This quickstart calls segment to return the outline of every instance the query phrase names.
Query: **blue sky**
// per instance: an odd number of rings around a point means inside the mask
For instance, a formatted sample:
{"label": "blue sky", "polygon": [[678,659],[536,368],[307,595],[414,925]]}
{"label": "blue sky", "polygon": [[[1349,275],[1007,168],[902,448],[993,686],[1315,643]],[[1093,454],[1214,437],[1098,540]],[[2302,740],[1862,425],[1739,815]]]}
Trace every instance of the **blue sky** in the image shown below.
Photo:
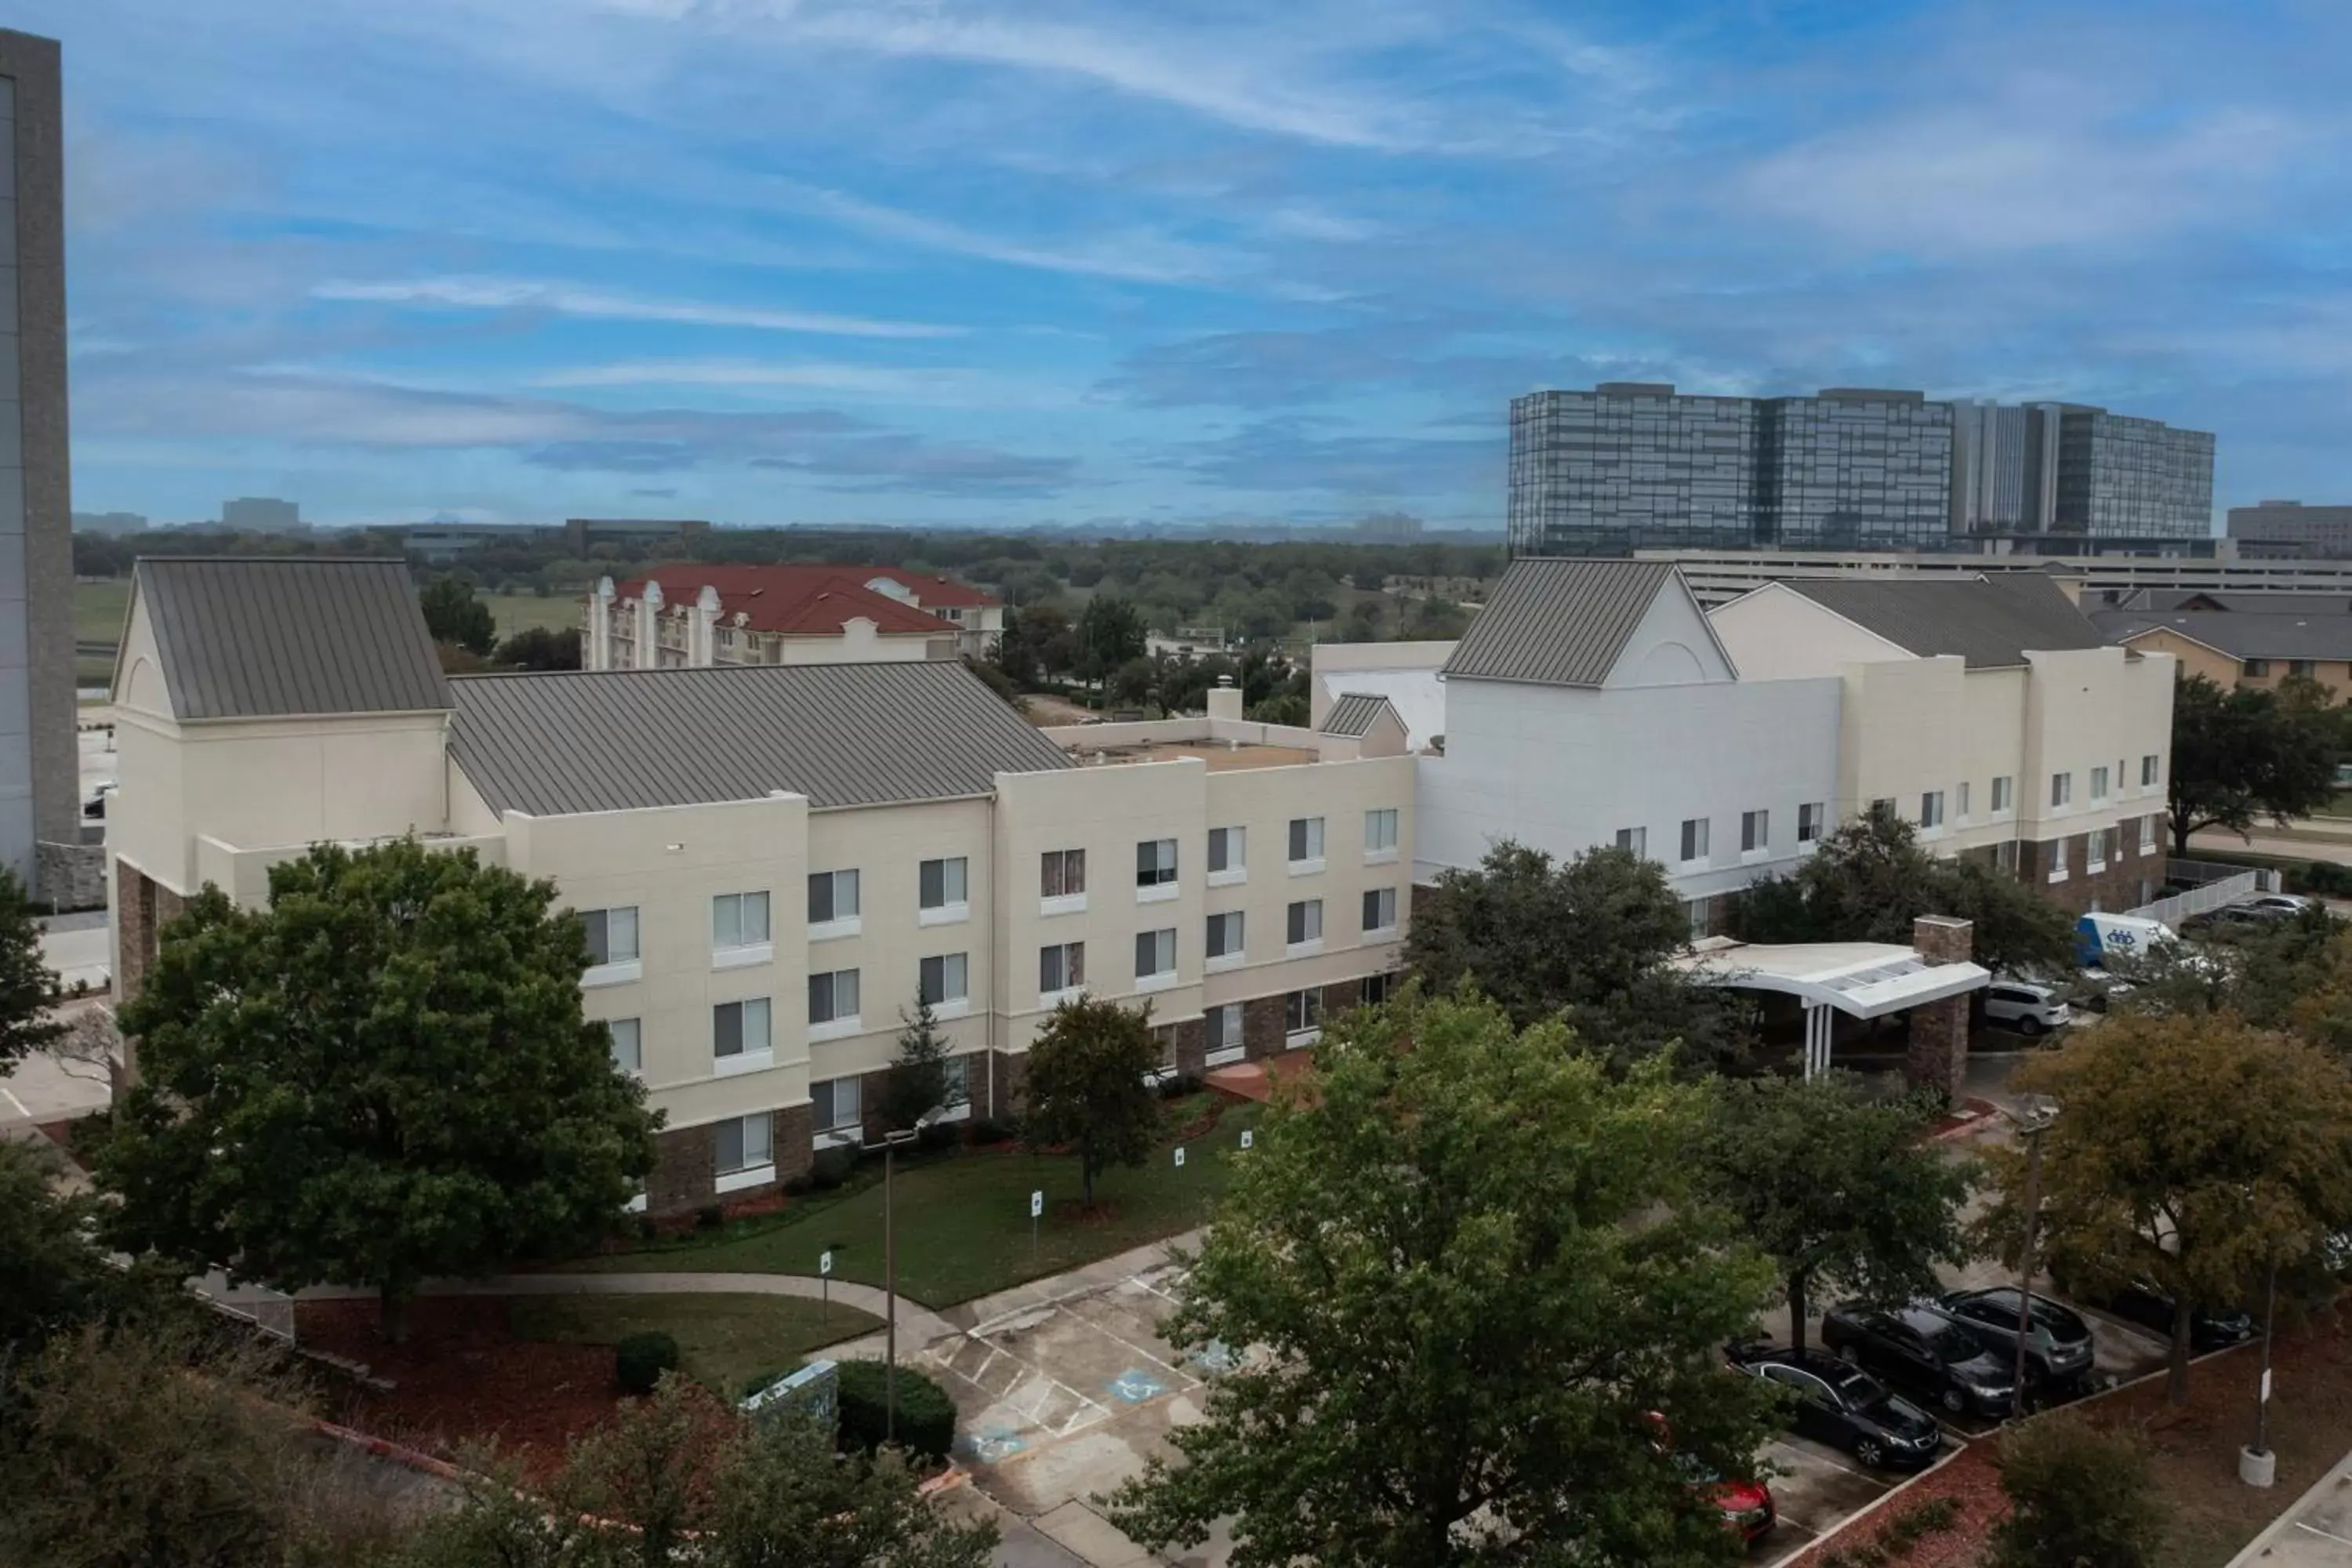
{"label": "blue sky", "polygon": [[1507,397],[1535,386],[1638,377],[1736,393],[1892,384],[1945,395],[2079,398],[2219,433],[2217,501],[2352,500],[2352,8],[2336,0],[1546,4],[1476,0],[1040,5],[950,0],[18,0],[11,24],[66,41],[76,506],[194,519],[233,494],[289,494],[324,521],[672,513],[738,522],[1045,523],[1269,518],[1323,524],[1399,508],[1446,527],[1499,525]]}

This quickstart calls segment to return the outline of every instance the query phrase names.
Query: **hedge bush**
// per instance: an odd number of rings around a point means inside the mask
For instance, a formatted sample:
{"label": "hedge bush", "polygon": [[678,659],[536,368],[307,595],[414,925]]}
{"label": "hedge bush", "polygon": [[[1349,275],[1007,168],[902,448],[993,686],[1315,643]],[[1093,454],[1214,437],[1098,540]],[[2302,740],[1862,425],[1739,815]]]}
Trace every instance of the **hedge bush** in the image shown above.
{"label": "hedge bush", "polygon": [[615,1374],[624,1391],[639,1395],[652,1394],[663,1373],[676,1371],[679,1362],[678,1345],[670,1334],[657,1330],[630,1333],[615,1344]]}
{"label": "hedge bush", "polygon": [[820,1150],[814,1154],[809,1173],[811,1185],[817,1191],[834,1191],[843,1185],[856,1166],[859,1152],[853,1146],[835,1145]]}
{"label": "hedge bush", "polygon": [[[896,1441],[910,1453],[944,1461],[955,1438],[957,1415],[951,1400],[937,1382],[902,1363],[896,1372]],[[838,1444],[845,1450],[872,1451],[882,1443],[886,1428],[886,1364],[878,1360],[849,1360],[837,1363]]]}
{"label": "hedge bush", "polygon": [[2079,1568],[2151,1568],[2165,1540],[2165,1517],[2145,1446],[2127,1435],[2105,1432],[2070,1414],[2058,1414],[2009,1427],[2000,1444],[2000,1482],[2011,1503],[2011,1514],[1995,1528],[1987,1563],[1993,1568],[2039,1568],[2051,1563]]}

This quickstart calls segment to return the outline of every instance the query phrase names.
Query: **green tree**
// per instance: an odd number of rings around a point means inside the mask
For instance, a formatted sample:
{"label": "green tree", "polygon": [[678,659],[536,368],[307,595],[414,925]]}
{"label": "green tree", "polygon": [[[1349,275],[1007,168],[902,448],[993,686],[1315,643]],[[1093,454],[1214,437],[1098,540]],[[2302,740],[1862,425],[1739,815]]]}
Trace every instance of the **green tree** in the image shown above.
{"label": "green tree", "polygon": [[1018,609],[1008,607],[992,661],[1019,688],[1029,690],[1071,668],[1075,658],[1075,632],[1066,613],[1055,604],[1043,603]]}
{"label": "green tree", "polygon": [[911,1129],[934,1110],[950,1109],[964,1099],[961,1067],[951,1056],[951,1044],[940,1030],[931,1005],[919,997],[915,1015],[901,1015],[903,1027],[898,1038],[898,1057],[887,1070],[882,1107],[888,1127],[895,1130]]}
{"label": "green tree", "polygon": [[67,1026],[52,1011],[61,995],[58,976],[43,961],[40,929],[25,886],[11,868],[0,868],[0,1074],[28,1055],[47,1048],[65,1033]]}
{"label": "green tree", "polygon": [[1074,1144],[1080,1160],[1083,1202],[1091,1208],[1097,1175],[1111,1165],[1139,1166],[1149,1155],[1160,1127],[1160,1101],[1147,1081],[1160,1065],[1160,1050],[1151,1033],[1148,1012],[1083,995],[1058,1005],[1028,1049],[1024,1082],[1027,1106],[1024,1135],[1032,1145]]}
{"label": "green tree", "polygon": [[1741,1236],[1779,1263],[1786,1285],[1794,1346],[1803,1348],[1811,1288],[1817,1283],[1872,1303],[1899,1303],[1935,1289],[1937,1262],[1961,1263],[1969,1255],[1958,1215],[1970,1185],[1967,1170],[1919,1139],[1938,1111],[1923,1099],[1874,1101],[1853,1076],[1840,1073],[1807,1080],[1774,1077],[1724,1084],[1714,1133],[1702,1151],[1706,1191],[1738,1219]]}
{"label": "green tree", "polygon": [[1730,993],[1695,984],[1666,961],[1688,946],[1688,917],[1657,864],[1612,847],[1587,851],[1562,864],[1542,852],[1507,841],[1490,849],[1478,868],[1441,872],[1433,893],[1417,897],[1406,949],[1406,962],[1432,991],[1445,992],[1467,978],[1499,1003],[1520,1028],[1560,1016],[1589,1047],[1606,1051],[1618,1065],[1677,1047],[1690,1064],[1727,1065],[1744,1058],[1748,1044],[1746,1007]]}
{"label": "green tree", "polygon": [[1075,629],[1073,651],[1076,673],[1092,682],[1105,679],[1129,661],[1141,658],[1146,650],[1146,627],[1143,616],[1131,601],[1113,595],[1098,595],[1087,603]]}
{"label": "green tree", "polygon": [[1325,1033],[1307,1090],[1280,1097],[1235,1173],[1164,1331],[1179,1348],[1251,1347],[1238,1368],[1207,1385],[1205,1419],[1169,1434],[1181,1462],[1157,1460],[1112,1499],[1118,1528],[1154,1548],[1195,1544],[1230,1514],[1238,1568],[1599,1563],[1728,1563],[1738,1545],[1689,1473],[1748,1474],[1769,1424],[1769,1391],[1724,1369],[1717,1347],[1749,1322],[1770,1291],[1771,1266],[1743,1248],[1687,1181],[1709,1121],[1705,1090],[1675,1082],[1654,1061],[1616,1082],[1554,1022],[1518,1033],[1502,1008],[1465,989],[1452,998],[1410,998],[1346,1015]]}
{"label": "green tree", "polygon": [[472,584],[455,574],[440,576],[426,585],[419,595],[428,631],[436,642],[453,645],[477,656],[488,657],[498,645],[495,621],[488,607],[477,599]]}
{"label": "green tree", "polygon": [[[2062,1110],[2043,1140],[2041,1221],[2053,1273],[2099,1287],[2147,1278],[2176,1300],[2168,1397],[2177,1405],[2188,1399],[2190,1317],[2200,1304],[2221,1309],[2253,1298],[2268,1268],[2296,1263],[2352,1221],[2352,1073],[2308,1042],[2256,1029],[2224,1013],[2165,1016],[2117,1015],[2014,1074],[2012,1089],[2054,1097]],[[2001,1199],[1987,1217],[1987,1233],[2012,1257],[2021,1229],[2025,1154],[2012,1148],[1990,1154]]]}
{"label": "green tree", "polygon": [[652,1163],[654,1127],[639,1081],[614,1070],[605,1026],[583,1018],[578,984],[589,956],[578,919],[554,910],[554,886],[405,839],[354,851],[328,844],[270,869],[268,908],[243,910],[209,886],[169,928],[144,990],[121,1011],[124,1033],[137,1037],[141,1079],[121,1103],[97,1162],[99,1181],[119,1202],[112,1227],[121,1245],[201,1265],[224,1265],[289,1291],[318,1281],[379,1286],[387,1336],[403,1337],[408,1297],[425,1276],[480,1273],[515,1258],[574,1250],[604,1235]]}
{"label": "green tree", "polygon": [[2008,1428],[2000,1447],[2001,1487],[2011,1501],[2011,1513],[1994,1528],[1988,1568],[2153,1568],[2165,1544],[2165,1518],[2144,1446],[2127,1436],[2102,1431],[2070,1413],[2060,1413]]}
{"label": "green tree", "polygon": [[1826,836],[1794,872],[1758,879],[1734,902],[1732,928],[1742,939],[1760,942],[1871,942],[1910,945],[1916,916],[1943,914],[1972,921],[1975,960],[1992,969],[2027,971],[2068,968],[2073,964],[2074,917],[2024,884],[1974,860],[1937,858],[1919,847],[1914,826],[1890,812],[1877,811],[1846,824]]}
{"label": "green tree", "polygon": [[0,1383],[14,1357],[37,1349],[51,1335],[93,1318],[104,1299],[107,1271],[83,1234],[92,1214],[88,1200],[61,1192],[56,1185],[59,1162],[45,1143],[0,1139]]}
{"label": "green tree", "polygon": [[492,662],[501,667],[537,671],[581,669],[583,634],[577,626],[559,630],[541,627],[524,628],[499,644]]}
{"label": "green tree", "polygon": [[2282,826],[2294,818],[2309,816],[2333,795],[2336,724],[2309,703],[2282,701],[2277,693],[2247,687],[2226,691],[2205,676],[2184,675],[2176,685],[2168,790],[2168,813],[2176,856],[2187,857],[2191,835],[2208,826],[2222,826],[2245,837],[2263,817]]}

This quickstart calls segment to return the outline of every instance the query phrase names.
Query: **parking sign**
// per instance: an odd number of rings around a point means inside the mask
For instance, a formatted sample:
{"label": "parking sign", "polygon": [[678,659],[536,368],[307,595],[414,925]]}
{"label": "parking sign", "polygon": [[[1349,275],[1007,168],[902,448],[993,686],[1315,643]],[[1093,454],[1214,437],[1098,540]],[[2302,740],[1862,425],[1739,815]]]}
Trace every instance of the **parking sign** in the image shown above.
{"label": "parking sign", "polygon": [[819,1269],[821,1277],[829,1277],[833,1271],[834,1257],[832,1250],[828,1248],[820,1253]]}
{"label": "parking sign", "polygon": [[1042,1216],[1044,1203],[1044,1195],[1041,1190],[1034,1190],[1030,1197],[1029,1214],[1034,1220]]}
{"label": "parking sign", "polygon": [[1180,1145],[1174,1149],[1174,1165],[1178,1168],[1181,1168],[1185,1165],[1186,1152],[1185,1148]]}
{"label": "parking sign", "polygon": [[1245,1129],[1241,1131],[1239,1146],[1244,1151],[1253,1148],[1254,1130]]}

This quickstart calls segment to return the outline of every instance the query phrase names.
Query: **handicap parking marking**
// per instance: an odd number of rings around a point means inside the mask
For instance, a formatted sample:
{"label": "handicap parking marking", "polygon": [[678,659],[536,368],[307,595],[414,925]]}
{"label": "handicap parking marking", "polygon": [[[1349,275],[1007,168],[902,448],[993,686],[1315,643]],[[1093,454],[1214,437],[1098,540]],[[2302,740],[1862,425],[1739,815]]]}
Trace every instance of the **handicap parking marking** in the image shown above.
{"label": "handicap parking marking", "polygon": [[1128,1369],[1107,1386],[1113,1396],[1127,1404],[1140,1404],[1158,1397],[1169,1390],[1164,1383],[1140,1369]]}
{"label": "handicap parking marking", "polygon": [[1234,1371],[1240,1363],[1240,1359],[1222,1340],[1211,1340],[1204,1346],[1188,1352],[1187,1360],[1206,1376],[1220,1376]]}
{"label": "handicap parking marking", "polygon": [[971,1457],[975,1462],[992,1465],[1000,1463],[1027,1449],[1027,1440],[1007,1428],[999,1426],[966,1435],[965,1441]]}

